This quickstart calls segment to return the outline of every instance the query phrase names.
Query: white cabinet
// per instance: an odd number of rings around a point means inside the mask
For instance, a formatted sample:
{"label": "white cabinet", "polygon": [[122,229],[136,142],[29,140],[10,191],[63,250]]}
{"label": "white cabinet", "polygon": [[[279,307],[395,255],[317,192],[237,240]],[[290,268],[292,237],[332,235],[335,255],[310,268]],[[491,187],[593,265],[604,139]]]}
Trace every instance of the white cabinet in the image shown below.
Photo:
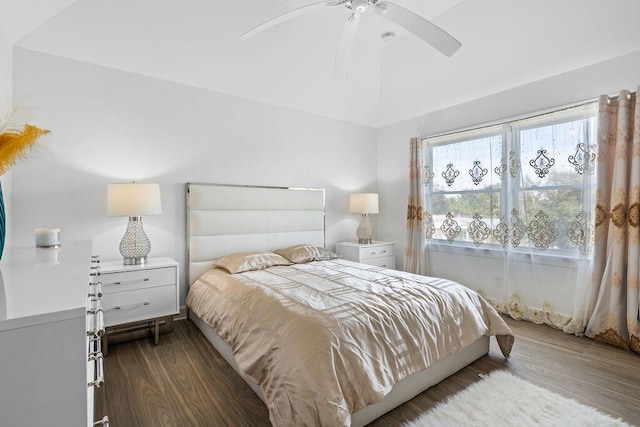
{"label": "white cabinet", "polygon": [[352,261],[391,269],[395,269],[395,244],[387,242],[377,242],[375,241],[370,244],[362,244],[351,242],[346,242],[338,243],[336,247],[336,252],[341,258]]}
{"label": "white cabinet", "polygon": [[[0,379],[0,425],[4,427],[41,426],[93,426],[93,383],[102,371],[102,361],[97,342],[88,335],[88,329],[101,328],[99,312],[99,298],[89,301],[88,292],[99,293],[93,286],[89,288],[90,274],[91,242],[65,242],[61,248],[40,249],[36,248],[6,248],[0,266]],[[95,314],[87,315],[92,309]],[[99,419],[104,414],[96,414]]]}
{"label": "white cabinet", "polygon": [[116,327],[143,321],[153,321],[156,345],[158,342],[160,318],[168,318],[170,323],[173,316],[179,313],[178,263],[169,257],[162,258],[149,258],[147,263],[143,265],[123,265],[122,261],[116,261],[101,263],[100,276],[103,294],[101,303],[103,308],[108,334],[117,333]]}

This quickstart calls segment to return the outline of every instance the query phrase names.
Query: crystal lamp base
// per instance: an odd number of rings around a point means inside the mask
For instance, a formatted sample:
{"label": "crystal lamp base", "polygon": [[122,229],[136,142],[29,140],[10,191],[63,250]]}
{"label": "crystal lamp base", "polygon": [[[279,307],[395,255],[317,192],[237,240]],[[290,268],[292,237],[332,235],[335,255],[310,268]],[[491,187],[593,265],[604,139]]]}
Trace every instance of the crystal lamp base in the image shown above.
{"label": "crystal lamp base", "polygon": [[360,244],[371,244],[373,240],[374,236],[374,230],[372,225],[370,222],[368,214],[362,214],[360,223],[356,231],[358,239]]}
{"label": "crystal lamp base", "polygon": [[123,256],[123,265],[134,265],[145,264],[151,248],[150,242],[143,228],[142,217],[138,216],[130,216],[125,234],[120,243],[119,249],[122,256]]}

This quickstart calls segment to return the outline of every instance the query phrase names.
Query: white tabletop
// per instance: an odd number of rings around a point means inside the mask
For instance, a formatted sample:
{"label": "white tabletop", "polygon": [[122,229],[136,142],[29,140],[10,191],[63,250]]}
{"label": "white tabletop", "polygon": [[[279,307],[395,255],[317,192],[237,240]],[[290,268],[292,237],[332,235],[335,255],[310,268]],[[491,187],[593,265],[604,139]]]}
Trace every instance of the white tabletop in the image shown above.
{"label": "white tabletop", "polygon": [[101,272],[110,272],[108,273],[135,271],[167,267],[174,266],[178,266],[178,262],[168,257],[153,257],[148,259],[147,263],[135,265],[124,265],[122,259],[114,261],[102,261],[100,264]]}
{"label": "white tabletop", "polygon": [[91,248],[91,241],[79,241],[77,242],[63,242],[61,248],[10,247],[5,248],[0,265],[0,331],[54,321],[86,316],[86,307],[89,279]]}

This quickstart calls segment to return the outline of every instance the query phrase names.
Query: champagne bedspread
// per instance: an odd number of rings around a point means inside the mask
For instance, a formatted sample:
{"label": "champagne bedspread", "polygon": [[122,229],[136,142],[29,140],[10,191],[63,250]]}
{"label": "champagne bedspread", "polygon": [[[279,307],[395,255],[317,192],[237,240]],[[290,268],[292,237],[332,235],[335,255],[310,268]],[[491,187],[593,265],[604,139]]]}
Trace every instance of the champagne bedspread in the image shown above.
{"label": "champagne bedspread", "polygon": [[218,267],[209,270],[191,286],[186,301],[189,308],[216,331],[231,347],[240,370],[262,388],[273,426],[350,426],[350,413],[383,399],[395,383],[474,342],[483,335],[495,335],[506,358],[513,342],[511,330],[493,308],[478,294],[459,284],[443,279],[422,276],[339,260],[307,263],[231,275]]}

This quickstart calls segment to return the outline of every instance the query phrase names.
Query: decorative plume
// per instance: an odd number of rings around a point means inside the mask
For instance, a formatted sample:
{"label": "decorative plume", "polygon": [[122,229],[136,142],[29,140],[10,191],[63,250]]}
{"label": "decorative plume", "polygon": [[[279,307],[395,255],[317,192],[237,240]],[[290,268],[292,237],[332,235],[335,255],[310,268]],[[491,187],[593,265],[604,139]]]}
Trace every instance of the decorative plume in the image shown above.
{"label": "decorative plume", "polygon": [[49,133],[49,130],[39,128],[30,124],[26,124],[17,126],[10,122],[15,122],[19,105],[14,108],[9,104],[0,110],[4,110],[5,114],[0,116],[0,175],[3,174],[24,157],[27,152],[32,149],[38,139],[43,135]]}
{"label": "decorative plume", "polygon": [[49,133],[49,130],[39,128],[29,124],[25,124],[23,128],[16,130],[10,129],[0,134],[0,176],[7,171],[20,160],[23,158],[27,151],[31,149],[39,138],[43,135]]}

